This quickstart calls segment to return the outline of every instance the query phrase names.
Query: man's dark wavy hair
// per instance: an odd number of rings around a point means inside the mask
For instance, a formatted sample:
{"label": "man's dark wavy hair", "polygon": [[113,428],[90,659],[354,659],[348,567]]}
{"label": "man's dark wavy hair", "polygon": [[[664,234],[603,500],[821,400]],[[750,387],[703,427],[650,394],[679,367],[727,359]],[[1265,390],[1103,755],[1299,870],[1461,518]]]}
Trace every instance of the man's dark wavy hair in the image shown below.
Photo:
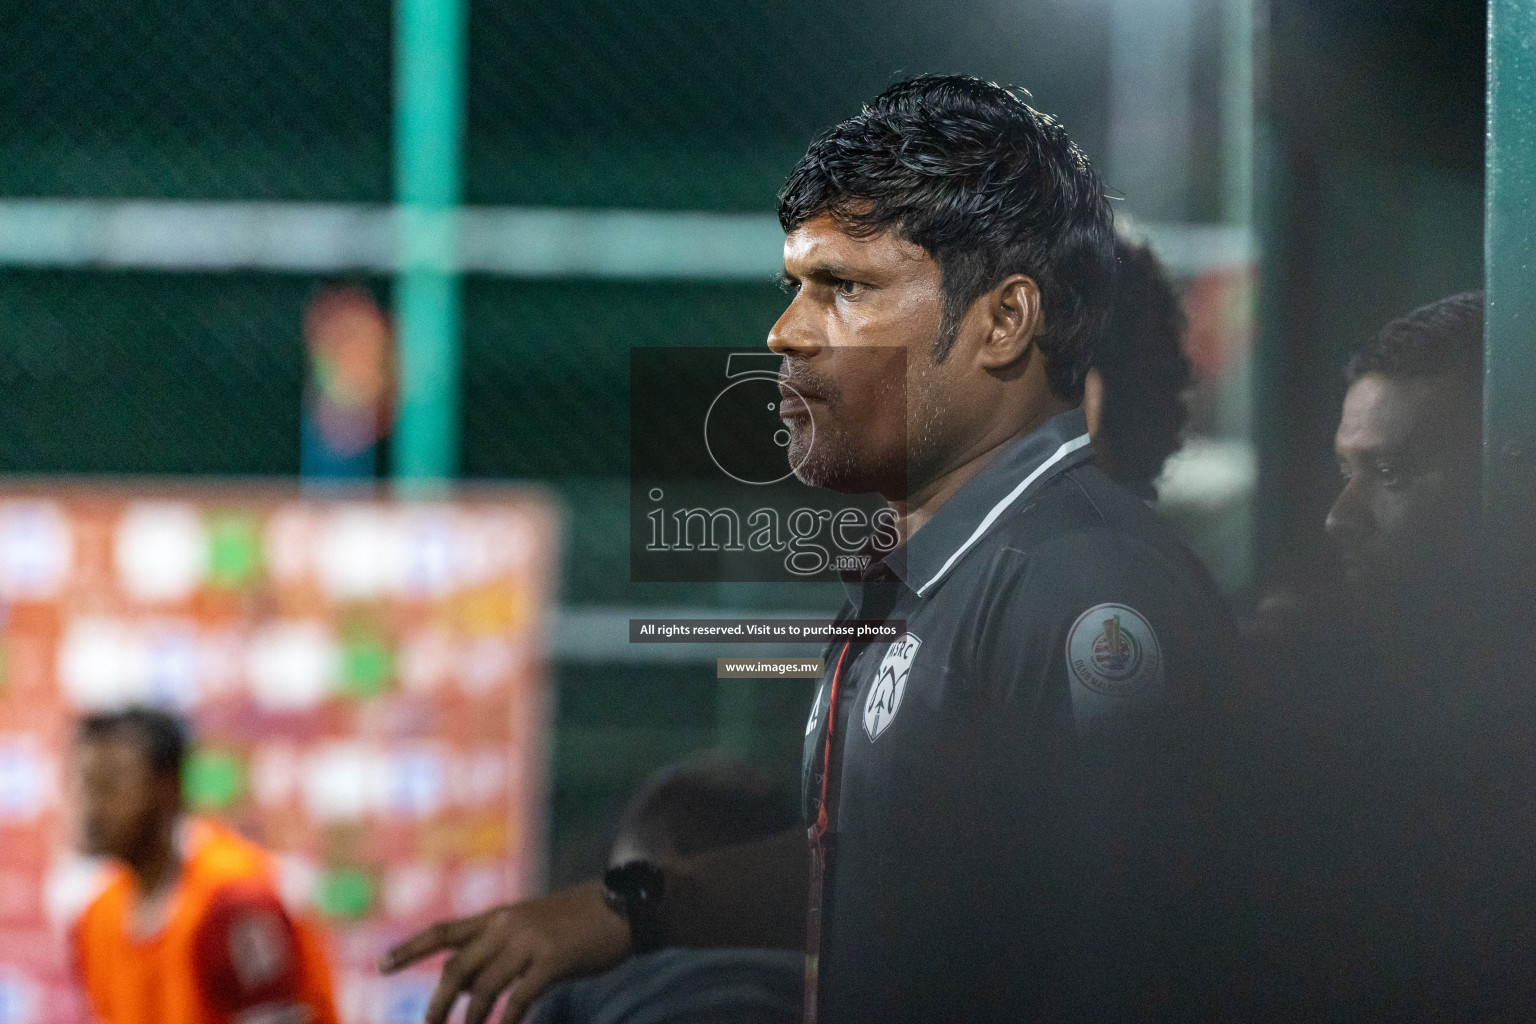
{"label": "man's dark wavy hair", "polygon": [[1354,350],[1346,366],[1345,379],[1350,385],[1366,374],[1377,373],[1389,377],[1430,377],[1447,376],[1481,393],[1484,353],[1484,291],[1474,290],[1445,297],[1414,310],[1390,322],[1368,341]]}
{"label": "man's dark wavy hair", "polygon": [[141,706],[131,706],[122,709],[91,714],[81,718],[76,729],[76,740],[80,743],[128,737],[140,746],[152,771],[156,775],[180,779],[186,755],[187,743],[186,729],[178,718],[162,710]]}
{"label": "man's dark wavy hair", "polygon": [[1178,295],[1165,271],[1147,245],[1117,238],[1115,242],[1116,272],[1111,313],[1092,360],[1104,381],[1104,397],[1099,430],[1103,443],[1113,452],[1115,480],[1143,498],[1156,498],[1155,482],[1168,458],[1178,450],[1187,416],[1185,397],[1191,381],[1191,364],[1182,345],[1187,321]]}
{"label": "man's dark wavy hair", "polygon": [[779,219],[787,233],[819,214],[829,214],[849,233],[863,238],[888,230],[926,250],[941,268],[945,298],[944,318],[935,354],[941,361],[949,352],[966,309],[1010,273],[1027,274],[1040,288],[1046,330],[1038,340],[1052,393],[1070,402],[1079,399],[1091,349],[1106,319],[1112,273],[1112,216],[1099,178],[1057,122],[1029,106],[1015,91],[969,76],[920,76],[891,86],[858,114],[816,137],[779,195]]}

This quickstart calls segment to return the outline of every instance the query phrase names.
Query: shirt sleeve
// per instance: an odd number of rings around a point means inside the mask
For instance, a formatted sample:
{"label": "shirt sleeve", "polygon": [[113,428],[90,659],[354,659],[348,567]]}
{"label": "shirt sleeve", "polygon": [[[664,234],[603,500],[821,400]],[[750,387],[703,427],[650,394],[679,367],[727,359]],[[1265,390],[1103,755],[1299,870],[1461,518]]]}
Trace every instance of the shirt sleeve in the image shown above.
{"label": "shirt sleeve", "polygon": [[208,1002],[233,1019],[261,1006],[281,1010],[299,1001],[300,980],[299,950],[294,925],[274,892],[257,884],[226,885],[212,899],[194,934],[193,945],[199,983]]}
{"label": "shirt sleeve", "polygon": [[1080,893],[1132,891],[1122,871],[1151,871],[1185,856],[1164,844],[1187,831],[1180,825],[1208,745],[1201,696],[1224,648],[1223,618],[1200,580],[1138,538],[1107,529],[1079,531],[1025,551],[1003,549],[988,584],[978,589],[973,613],[981,626],[957,714],[956,733],[966,737],[966,781],[948,788],[949,827],[966,833],[984,829],[1005,839],[1000,846],[1031,851],[1041,877],[1053,877]]}
{"label": "shirt sleeve", "polygon": [[[1095,999],[1123,986],[1134,990],[1148,980],[1131,968],[1161,962],[1163,951],[1181,948],[1163,908],[1181,905],[1188,865],[1199,864],[1188,821],[1186,780],[1204,747],[1182,711],[1196,667],[1189,658],[1221,630],[1198,580],[1139,539],[1109,530],[1087,530],[1023,550],[1005,549],[961,612],[979,624],[976,639],[953,670],[946,702],[945,760],[904,812],[923,863],[885,887],[919,890],[930,906],[963,906],[950,933],[933,941],[993,965],[1003,960],[1053,964],[1049,985],[1065,999]],[[991,971],[976,975],[978,987],[1001,984]],[[911,900],[904,912],[925,914],[923,903]]]}
{"label": "shirt sleeve", "polygon": [[993,708],[1008,708],[1010,717],[1024,716],[1036,729],[1085,739],[1164,722],[1170,712],[1197,703],[1223,646],[1220,619],[1198,580],[1189,579],[1156,550],[1134,538],[1106,530],[1075,533],[1029,552],[1003,551],[994,589],[977,612],[984,625],[976,676],[982,697]]}

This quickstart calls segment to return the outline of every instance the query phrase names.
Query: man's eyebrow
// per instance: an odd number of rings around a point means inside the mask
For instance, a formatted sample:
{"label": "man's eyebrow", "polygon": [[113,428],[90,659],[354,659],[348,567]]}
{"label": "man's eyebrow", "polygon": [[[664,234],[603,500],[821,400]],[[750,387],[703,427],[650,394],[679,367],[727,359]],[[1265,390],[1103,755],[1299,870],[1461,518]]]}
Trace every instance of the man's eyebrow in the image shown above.
{"label": "man's eyebrow", "polygon": [[1379,442],[1352,448],[1349,453],[1357,460],[1372,466],[1391,465],[1401,467],[1411,467],[1421,462],[1419,455],[1410,445],[1390,442]]}
{"label": "man's eyebrow", "polygon": [[782,275],[791,282],[803,279],[829,280],[836,279],[862,278],[868,276],[868,272],[843,263],[821,261],[804,266],[799,274],[792,274],[786,269]]}

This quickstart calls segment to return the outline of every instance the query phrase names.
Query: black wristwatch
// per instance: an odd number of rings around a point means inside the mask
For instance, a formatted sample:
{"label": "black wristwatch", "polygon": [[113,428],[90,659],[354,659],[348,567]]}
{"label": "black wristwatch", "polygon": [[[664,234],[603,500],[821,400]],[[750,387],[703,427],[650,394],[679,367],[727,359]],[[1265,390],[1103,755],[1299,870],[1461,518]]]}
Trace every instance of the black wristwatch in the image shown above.
{"label": "black wristwatch", "polygon": [[659,910],[665,887],[665,877],[661,867],[645,860],[635,860],[609,869],[603,876],[604,900],[609,909],[626,918],[629,925],[633,952],[638,955],[660,949],[663,943]]}

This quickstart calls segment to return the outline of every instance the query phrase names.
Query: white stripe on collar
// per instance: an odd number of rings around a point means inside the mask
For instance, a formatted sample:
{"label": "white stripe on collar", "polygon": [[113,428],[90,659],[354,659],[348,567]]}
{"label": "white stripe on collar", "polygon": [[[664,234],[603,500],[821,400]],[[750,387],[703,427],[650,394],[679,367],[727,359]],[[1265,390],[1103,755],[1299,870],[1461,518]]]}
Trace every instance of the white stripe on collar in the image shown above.
{"label": "white stripe on collar", "polygon": [[915,590],[919,596],[923,596],[941,580],[958,560],[977,542],[1004,511],[1036,480],[1050,468],[1067,456],[1089,444],[1090,436],[1086,433],[1063,444],[1048,458],[998,502],[992,508],[969,537],[947,560],[934,576]]}

